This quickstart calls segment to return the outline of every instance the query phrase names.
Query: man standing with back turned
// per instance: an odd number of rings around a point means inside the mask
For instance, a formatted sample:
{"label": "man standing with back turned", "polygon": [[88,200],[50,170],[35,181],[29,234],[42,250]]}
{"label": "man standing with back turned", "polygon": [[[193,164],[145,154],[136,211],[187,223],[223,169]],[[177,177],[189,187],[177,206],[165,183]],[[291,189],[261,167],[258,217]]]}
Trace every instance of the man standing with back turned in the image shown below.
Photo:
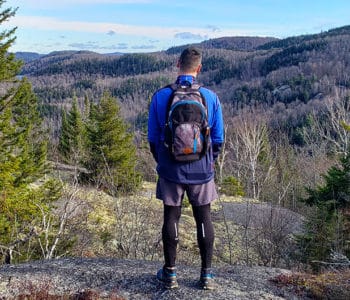
{"label": "man standing with back turned", "polygon": [[223,120],[220,102],[216,94],[210,90],[200,86],[197,82],[196,78],[201,69],[202,53],[197,47],[188,47],[182,52],[177,65],[179,70],[176,82],[159,90],[153,95],[150,107],[148,125],[148,138],[153,156],[157,163],[157,170],[159,177],[157,184],[156,197],[164,202],[164,217],[162,231],[165,264],[157,273],[157,278],[164,283],[165,288],[171,289],[178,287],[176,276],[176,250],[178,242],[178,226],[181,213],[182,202],[185,191],[192,206],[197,230],[197,238],[201,259],[200,285],[204,289],[214,289],[213,275],[211,269],[214,238],[214,231],[211,219],[211,202],[217,198],[217,194],[214,181],[214,163],[220,151],[224,139],[223,128]]}

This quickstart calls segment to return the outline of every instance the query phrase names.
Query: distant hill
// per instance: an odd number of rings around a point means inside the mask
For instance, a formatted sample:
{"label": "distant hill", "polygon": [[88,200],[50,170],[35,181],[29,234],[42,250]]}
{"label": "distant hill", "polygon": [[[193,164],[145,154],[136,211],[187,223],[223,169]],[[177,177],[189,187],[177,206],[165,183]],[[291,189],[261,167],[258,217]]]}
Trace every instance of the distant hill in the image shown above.
{"label": "distant hill", "polygon": [[51,52],[47,54],[41,54],[34,52],[16,52],[14,53],[16,58],[23,61],[27,63],[43,58],[48,59],[46,58],[60,57],[61,59],[65,59],[71,57],[75,55],[90,55],[88,54],[99,56],[117,56],[125,54],[120,52],[101,54],[90,51],[82,51],[76,50],[78,51],[70,50],[66,50],[64,51],[57,51]]}
{"label": "distant hill", "polygon": [[[256,49],[260,46],[265,44],[271,42],[278,40],[278,39],[271,37],[220,37],[222,38],[217,38],[204,41],[200,43],[192,44],[204,49],[223,49],[237,51],[251,51]],[[189,45],[178,46],[169,48],[166,53],[170,54],[174,54],[181,53],[183,49]]]}
{"label": "distant hill", "polygon": [[[254,50],[260,46],[274,41],[279,40],[272,37],[220,37],[222,38],[211,39],[194,45],[198,46],[202,48],[229,49],[229,50],[246,51]],[[48,54],[41,54],[33,52],[15,52],[16,58],[17,58],[27,62],[47,56],[66,55],[81,54],[85,54],[89,53],[94,54],[98,54],[90,51],[68,50],[65,51],[55,51]],[[183,45],[181,46],[173,47],[169,48],[166,52],[170,54],[180,52],[189,45]],[[101,54],[99,55],[104,56],[117,56],[122,55],[128,53],[118,52],[111,53]]]}
{"label": "distant hill", "polygon": [[202,42],[201,45],[204,48],[209,48],[224,49],[238,51],[249,51],[256,50],[260,46],[270,42],[278,40],[278,39],[270,37],[248,37],[250,38],[244,37],[221,37],[223,38],[212,39]]}
{"label": "distant hill", "polygon": [[348,35],[350,34],[350,26],[345,26],[337,28],[328,30],[329,31],[322,32],[319,34],[313,34],[290,37],[283,39],[279,39],[262,44],[257,47],[258,50],[263,50],[275,48],[283,48],[288,47],[305,42],[313,40],[322,38],[325,39],[333,36]]}
{"label": "distant hill", "polygon": [[16,52],[15,54],[16,58],[25,62],[26,63],[40,58],[44,55],[42,54],[41,54],[33,52]]}

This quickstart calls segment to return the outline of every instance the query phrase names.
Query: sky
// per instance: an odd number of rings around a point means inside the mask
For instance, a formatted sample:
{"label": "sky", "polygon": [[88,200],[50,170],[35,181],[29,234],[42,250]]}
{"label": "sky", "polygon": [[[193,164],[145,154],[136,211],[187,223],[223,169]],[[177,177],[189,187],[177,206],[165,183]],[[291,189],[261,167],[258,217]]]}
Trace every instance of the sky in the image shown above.
{"label": "sky", "polygon": [[161,0],[7,0],[0,9],[18,7],[16,15],[2,25],[3,29],[17,27],[15,43],[10,50],[11,52],[24,51],[45,54],[55,51],[68,50],[86,50],[102,53],[112,53],[151,52],[165,50],[174,46],[196,43],[209,39],[227,36],[254,36],[283,38],[306,34],[317,33],[341,26],[350,25],[350,0],[218,0],[214,1],[204,0],[175,0],[171,1]]}

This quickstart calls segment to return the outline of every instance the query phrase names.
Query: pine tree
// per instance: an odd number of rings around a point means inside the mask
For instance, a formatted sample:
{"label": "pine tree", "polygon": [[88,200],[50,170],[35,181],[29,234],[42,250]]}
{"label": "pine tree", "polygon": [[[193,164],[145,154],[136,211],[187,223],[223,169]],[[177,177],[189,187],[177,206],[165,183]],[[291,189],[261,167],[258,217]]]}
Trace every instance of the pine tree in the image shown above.
{"label": "pine tree", "polygon": [[91,171],[88,178],[91,182],[104,189],[113,195],[130,192],[136,189],[140,182],[140,174],[135,171],[136,163],[136,148],[133,142],[133,135],[129,132],[126,124],[120,116],[120,109],[115,98],[105,93],[98,105],[93,105],[90,109],[90,114],[88,130],[89,142],[89,158],[86,164],[86,168]]}
{"label": "pine tree", "polygon": [[323,176],[325,183],[315,189],[308,189],[309,198],[304,199],[306,203],[312,206],[314,205],[318,206],[319,205],[326,206],[327,210],[332,211],[337,210],[341,210],[345,209],[350,208],[350,151],[346,155],[340,158],[340,166],[334,166],[329,169],[327,173]]}
{"label": "pine tree", "polygon": [[37,99],[32,90],[30,83],[25,79],[23,79],[18,87],[14,96],[15,101],[13,107],[13,116],[12,121],[16,123],[17,127],[17,134],[18,136],[17,149],[21,147],[22,151],[20,154],[20,174],[16,180],[16,184],[27,184],[35,181],[43,176],[47,170],[47,140],[45,132],[42,129],[42,121],[39,115],[37,104]]}
{"label": "pine tree", "polygon": [[[324,176],[324,183],[318,186],[314,189],[307,189],[308,195],[303,201],[310,206],[315,207],[315,211],[310,217],[307,222],[306,233],[298,238],[304,250],[304,254],[309,261],[316,260],[326,261],[332,251],[340,252],[350,258],[350,148],[347,153],[339,159],[339,165],[332,166]],[[350,130],[347,124],[342,125],[346,130]]]}
{"label": "pine tree", "polygon": [[[14,35],[16,28],[8,30],[4,30],[0,32],[0,65],[1,63],[0,72],[0,82],[2,83],[7,81],[11,81],[11,82],[15,80],[15,76],[19,73],[21,66],[21,62],[15,60],[14,54],[9,54],[8,50],[14,42],[16,38]],[[0,11],[0,24],[4,23],[16,14],[16,9],[7,8]],[[6,106],[6,99],[1,99],[0,108],[0,113],[4,107],[4,103]],[[4,0],[0,0],[0,9],[6,1]]]}
{"label": "pine tree", "polygon": [[59,139],[58,150],[61,155],[63,160],[66,161],[66,158],[69,158],[70,146],[69,141],[70,143],[70,137],[69,139],[70,134],[69,131],[69,127],[67,119],[67,115],[66,111],[62,109],[61,114],[61,131],[59,137]]}
{"label": "pine tree", "polygon": [[[53,193],[53,188],[57,189],[57,185],[52,185],[51,182],[37,183],[47,171],[46,157],[47,153],[47,140],[42,128],[37,106],[37,99],[33,92],[30,83],[25,79],[20,79],[16,77],[20,69],[21,63],[15,60],[14,55],[7,52],[15,39],[15,29],[0,32],[0,85],[1,89],[0,100],[0,259],[10,264],[13,259],[22,260],[21,249],[29,250],[30,241],[33,237],[38,235],[37,229],[41,219],[41,212],[39,207],[45,210],[49,209],[49,202],[59,193]],[[5,22],[16,13],[14,9],[5,9],[0,12],[0,23]],[[6,2],[0,0],[0,8]]]}
{"label": "pine tree", "polygon": [[85,156],[87,139],[86,126],[83,121],[80,110],[79,110],[76,97],[73,100],[72,108],[67,115],[65,111],[62,112],[62,124],[61,131],[58,148],[63,158],[64,162],[73,164],[74,165],[79,165],[83,161]]}

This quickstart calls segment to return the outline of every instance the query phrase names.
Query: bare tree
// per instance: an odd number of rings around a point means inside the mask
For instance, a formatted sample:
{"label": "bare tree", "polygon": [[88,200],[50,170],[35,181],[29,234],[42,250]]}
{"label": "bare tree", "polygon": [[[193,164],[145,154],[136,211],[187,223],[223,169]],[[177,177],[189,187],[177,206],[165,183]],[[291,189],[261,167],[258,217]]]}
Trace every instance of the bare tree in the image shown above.
{"label": "bare tree", "polygon": [[[248,191],[248,195],[251,195],[254,199],[258,199],[261,191],[261,188],[264,182],[270,175],[273,166],[268,161],[268,143],[269,145],[268,136],[268,131],[265,117],[261,115],[259,117],[256,111],[243,111],[235,120],[233,128],[234,128],[236,137],[235,140],[236,144],[235,147],[239,156],[237,162],[238,165],[243,167],[245,171],[245,176],[246,188]],[[262,164],[266,164],[264,170],[262,170]]]}
{"label": "bare tree", "polygon": [[21,236],[17,235],[17,238],[8,245],[0,245],[0,248],[1,252],[4,252],[4,263],[7,264],[11,264],[13,259],[13,254],[16,253],[20,254],[20,250],[17,250],[21,245],[25,244],[34,237],[38,236],[38,233],[34,225],[30,230],[29,233],[24,236],[20,237]]}
{"label": "bare tree", "polygon": [[292,236],[295,233],[300,231],[302,222],[301,216],[289,210],[268,204],[260,205],[261,212],[258,216],[255,215],[256,228],[255,232],[255,236],[252,240],[251,245],[254,250],[258,255],[259,259],[264,265],[272,267],[289,265],[296,247],[295,242]]}
{"label": "bare tree", "polygon": [[225,137],[224,143],[223,143],[221,152],[217,160],[218,168],[219,169],[218,176],[219,183],[222,183],[224,175],[224,166],[226,166],[226,160],[228,152],[227,147],[227,133],[228,125],[225,125],[224,132],[224,139]]}
{"label": "bare tree", "polygon": [[[343,93],[338,89],[337,89],[334,97],[330,97],[325,100],[322,115],[314,109],[312,114],[313,120],[312,128],[310,133],[310,128],[306,129],[304,133],[307,139],[314,144],[318,145],[321,143],[314,139],[318,137],[327,142],[334,150],[338,154],[345,154],[350,145],[350,132],[344,128],[343,123],[350,123],[350,96]],[[314,137],[311,135],[314,134]]]}
{"label": "bare tree", "polygon": [[57,247],[59,243],[64,236],[68,222],[85,203],[85,201],[79,198],[78,194],[80,191],[77,180],[75,180],[72,185],[66,185],[63,191],[62,197],[57,202],[59,203],[58,207],[54,210],[47,211],[46,209],[41,206],[37,205],[38,209],[41,211],[42,217],[40,232],[38,237],[38,241],[44,259],[52,259],[63,255],[66,253],[56,253]]}

